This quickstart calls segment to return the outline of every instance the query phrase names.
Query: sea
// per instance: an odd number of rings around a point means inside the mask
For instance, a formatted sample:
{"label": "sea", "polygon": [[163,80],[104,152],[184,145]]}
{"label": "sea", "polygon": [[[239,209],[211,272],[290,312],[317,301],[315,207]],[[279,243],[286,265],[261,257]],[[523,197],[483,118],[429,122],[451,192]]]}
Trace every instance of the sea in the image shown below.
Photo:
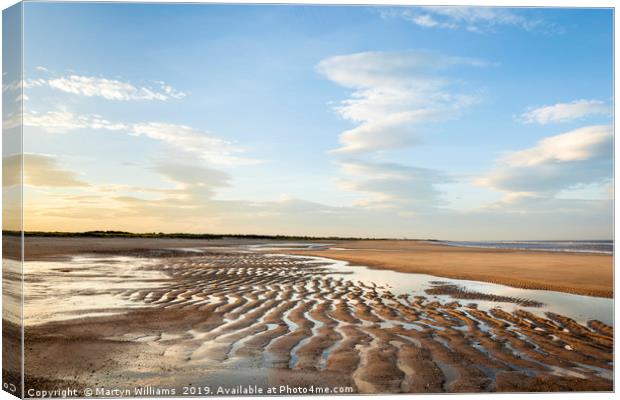
{"label": "sea", "polygon": [[485,248],[516,249],[522,250],[541,251],[566,252],[585,253],[613,254],[614,247],[613,240],[574,240],[572,241],[439,241],[439,243],[455,246]]}

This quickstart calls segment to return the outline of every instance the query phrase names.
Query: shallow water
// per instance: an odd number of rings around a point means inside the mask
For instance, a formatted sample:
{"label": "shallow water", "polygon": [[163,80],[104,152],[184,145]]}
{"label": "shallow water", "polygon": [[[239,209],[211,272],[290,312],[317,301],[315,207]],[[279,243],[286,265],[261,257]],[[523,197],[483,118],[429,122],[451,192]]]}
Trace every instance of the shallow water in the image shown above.
{"label": "shallow water", "polygon": [[[186,310],[196,316],[215,317],[207,324],[201,319],[187,324],[126,329],[120,324],[110,339],[137,342],[155,354],[163,354],[175,367],[173,374],[194,383],[221,384],[220,378],[239,384],[237,372],[253,370],[256,374],[247,378],[261,380],[263,372],[276,368],[277,374],[299,372],[310,378],[317,371],[327,371],[319,379],[332,376],[329,365],[336,365],[353,379],[360,390],[375,391],[385,388],[385,379],[373,375],[373,364],[383,349],[398,346],[398,358],[386,362],[386,368],[398,367],[406,374],[401,383],[390,390],[407,387],[418,379],[414,372],[424,362],[435,362],[444,384],[436,390],[449,390],[471,367],[481,369],[490,379],[484,390],[493,388],[496,370],[519,371],[534,377],[544,369],[551,376],[611,376],[606,365],[613,365],[612,348],[603,340],[596,357],[583,357],[579,345],[587,340],[561,331],[562,327],[540,324],[532,329],[526,316],[521,318],[524,324],[505,321],[505,333],[497,332],[477,311],[460,306],[455,314],[442,311],[441,306],[455,301],[449,295],[429,296],[424,292],[438,281],[465,287],[469,291],[539,300],[547,303],[543,308],[525,307],[495,301],[457,300],[463,306],[476,302],[484,311],[497,306],[508,311],[519,308],[538,314],[551,311],[571,317],[581,322],[595,317],[610,324],[604,305],[612,305],[611,300],[553,292],[534,291],[478,282],[439,278],[433,276],[367,268],[320,257],[275,255],[263,250],[248,250],[245,245],[218,251],[203,247],[205,253],[166,258],[101,257],[84,256],[65,262],[29,263],[26,268],[29,303],[30,324],[81,316],[124,311],[138,307],[150,307],[155,311],[170,307]],[[166,376],[159,368],[149,369],[149,357],[123,370],[122,379],[126,379],[126,372],[142,385],[149,380]],[[563,338],[551,345],[562,349],[570,342],[581,364],[573,364],[560,353],[561,364],[553,360],[548,368],[545,356],[555,354],[547,342],[554,336]],[[508,360],[493,368],[474,364],[461,356],[476,350],[487,360],[496,360],[497,345]],[[603,308],[590,304],[583,307],[584,319],[577,316],[578,311],[570,301],[575,298],[603,301]],[[536,358],[535,368],[520,365],[528,354]],[[431,301],[406,301],[398,295],[423,296]],[[408,356],[412,346],[427,349],[419,353],[422,359]],[[465,340],[465,347],[450,346],[454,337]],[[311,342],[323,331],[328,341]],[[457,356],[445,358],[445,347]],[[310,343],[327,348],[306,348]],[[206,370],[216,374],[207,377]]]}
{"label": "shallow water", "polygon": [[[118,313],[126,309],[146,306],[140,302],[117,295],[119,292],[154,289],[164,286],[168,278],[162,271],[150,267],[161,260],[122,256],[102,257],[85,255],[73,258],[69,261],[36,261],[24,263],[25,282],[24,287],[26,301],[24,307],[24,319],[27,324],[36,324],[78,317],[104,315]],[[489,310],[497,307],[509,312],[520,308],[541,316],[548,311],[567,316],[583,324],[592,319],[596,319],[613,326],[613,299],[580,295],[551,291],[516,288],[498,284],[466,280],[459,280],[423,274],[405,273],[384,269],[372,269],[322,257],[278,254],[270,256],[289,258],[301,263],[320,264],[337,279],[353,282],[362,282],[367,285],[375,284],[381,291],[388,290],[396,296],[406,294],[413,296],[422,296],[445,303],[456,300],[448,295],[426,295],[425,290],[433,287],[432,281],[458,285],[468,290],[487,294],[535,300],[543,303],[543,307],[527,307],[507,302],[455,299],[463,305],[474,303],[482,310]],[[329,246],[323,244],[279,243],[277,244],[242,246],[239,250],[262,253],[271,249],[286,249],[315,248]],[[290,328],[296,328],[293,322],[284,317]],[[193,249],[198,252],[209,248]],[[227,248],[236,251],[237,247]]]}
{"label": "shallow water", "polygon": [[452,246],[486,248],[513,249],[521,250],[538,251],[567,252],[585,253],[606,254],[613,254],[614,244],[612,240],[598,240],[594,241],[439,241],[438,243]]}
{"label": "shallow water", "polygon": [[21,262],[9,259],[2,259],[2,272],[3,276],[2,283],[2,291],[3,301],[2,318],[16,324],[21,325],[22,321],[22,282],[21,278],[22,274],[22,264]]}
{"label": "shallow water", "polygon": [[256,244],[249,245],[243,246],[249,250],[261,250],[265,251],[274,250],[311,250],[324,249],[328,248],[329,244],[324,244],[297,242],[286,242],[284,243],[278,243]]}
{"label": "shallow water", "polygon": [[[368,284],[373,283],[379,286],[384,286],[395,295],[408,294],[415,296],[425,296],[430,299],[435,299],[445,302],[457,300],[462,304],[476,303],[481,310],[489,310],[493,308],[500,308],[508,312],[518,309],[523,309],[543,317],[545,312],[552,312],[569,317],[583,324],[589,320],[596,319],[610,325],[614,323],[613,310],[613,299],[579,295],[553,291],[524,289],[486,282],[453,279],[423,274],[405,273],[384,269],[373,269],[363,266],[354,266],[345,261],[340,261],[322,257],[289,255],[287,257],[302,259],[312,259],[306,263],[328,264],[326,268],[336,274],[340,274],[346,280],[355,282],[360,281]],[[461,286],[468,290],[488,294],[535,300],[545,304],[541,307],[526,307],[511,303],[492,301],[455,299],[448,295],[426,295],[425,290],[434,286],[430,283],[438,281]]]}
{"label": "shallow water", "polygon": [[129,308],[144,307],[142,303],[117,295],[121,292],[142,289],[148,290],[163,286],[168,277],[160,271],[148,269],[156,261],[134,257],[111,257],[79,256],[67,261],[29,261],[24,263],[24,323],[29,326],[43,323],[80,317],[90,317],[115,314],[124,312]]}

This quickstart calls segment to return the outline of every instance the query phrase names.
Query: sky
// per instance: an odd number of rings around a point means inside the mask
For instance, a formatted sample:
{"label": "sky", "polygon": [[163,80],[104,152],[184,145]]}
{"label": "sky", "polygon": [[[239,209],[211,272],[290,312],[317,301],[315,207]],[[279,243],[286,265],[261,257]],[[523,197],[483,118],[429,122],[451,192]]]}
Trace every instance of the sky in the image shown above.
{"label": "sky", "polygon": [[[231,5],[26,3],[24,13],[24,224],[26,230],[241,233],[476,240],[610,239],[613,235],[613,107],[612,9]],[[4,154],[5,166],[19,166],[18,155]],[[14,94],[5,75],[3,95]],[[5,190],[20,184],[5,178]],[[11,118],[5,114],[5,127],[11,128]]]}

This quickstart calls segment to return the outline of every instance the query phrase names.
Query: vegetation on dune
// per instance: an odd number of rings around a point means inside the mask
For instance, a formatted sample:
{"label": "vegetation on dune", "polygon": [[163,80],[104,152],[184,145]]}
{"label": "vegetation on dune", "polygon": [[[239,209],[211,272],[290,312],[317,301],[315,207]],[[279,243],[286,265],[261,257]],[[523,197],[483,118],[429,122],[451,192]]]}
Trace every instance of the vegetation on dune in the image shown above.
{"label": "vegetation on dune", "polygon": [[[223,234],[201,233],[171,233],[155,232],[137,233],[112,230],[100,231],[75,232],[67,232],[55,231],[51,232],[39,231],[25,231],[24,235],[30,237],[63,237],[74,238],[83,237],[106,238],[154,238],[177,239],[203,239],[207,240],[212,239],[234,238],[241,239],[262,239],[285,240],[386,240],[378,238],[344,237],[328,236],[330,237],[306,236],[276,235],[246,234]],[[3,231],[3,235],[16,236],[21,235],[21,231]]]}

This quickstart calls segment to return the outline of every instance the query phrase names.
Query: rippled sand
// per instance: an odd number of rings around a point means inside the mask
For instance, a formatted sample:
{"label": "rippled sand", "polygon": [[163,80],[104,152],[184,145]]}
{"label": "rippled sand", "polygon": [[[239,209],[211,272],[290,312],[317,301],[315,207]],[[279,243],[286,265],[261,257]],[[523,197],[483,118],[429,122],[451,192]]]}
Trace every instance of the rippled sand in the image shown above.
{"label": "rippled sand", "polygon": [[[439,301],[423,295],[395,295],[388,287],[347,279],[346,275],[334,273],[325,263],[223,247],[201,252],[158,251],[156,259],[148,252],[134,251],[131,255],[151,259],[134,272],[142,284],[136,284],[128,275],[126,285],[116,282],[104,293],[121,301],[105,316],[105,304],[96,307],[97,292],[87,317],[76,314],[65,320],[52,319],[26,328],[26,387],[47,388],[67,383],[73,386],[133,387],[138,384],[180,388],[185,385],[327,385],[350,386],[360,393],[519,391],[612,390],[613,328],[597,320],[584,325],[552,312],[543,317],[520,309],[510,313],[498,308],[484,311],[468,300]],[[137,305],[121,313],[117,306],[124,301]],[[164,276],[148,287],[152,271]],[[65,268],[65,274],[83,274],[80,269]]]}

